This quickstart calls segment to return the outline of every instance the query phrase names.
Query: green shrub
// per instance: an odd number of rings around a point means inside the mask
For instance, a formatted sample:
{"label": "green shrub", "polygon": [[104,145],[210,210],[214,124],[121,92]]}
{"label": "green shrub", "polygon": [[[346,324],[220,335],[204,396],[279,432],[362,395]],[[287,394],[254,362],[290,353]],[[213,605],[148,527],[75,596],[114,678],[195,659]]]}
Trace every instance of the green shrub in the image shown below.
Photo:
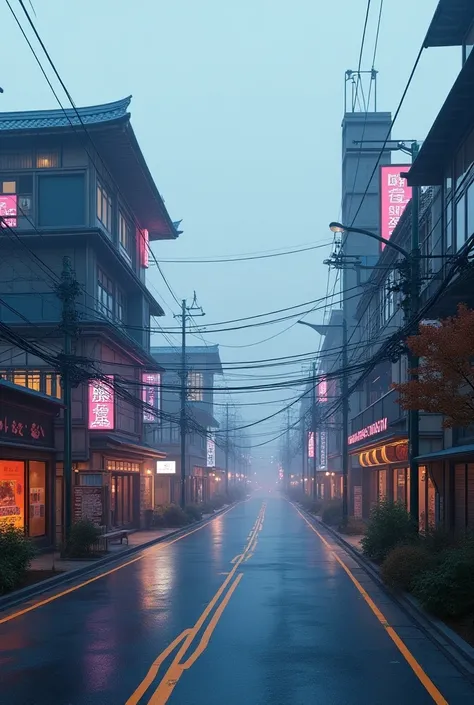
{"label": "green shrub", "polygon": [[190,523],[190,519],[186,512],[179,506],[174,504],[166,505],[163,512],[163,519],[165,527],[175,528],[184,526]]}
{"label": "green shrub", "polygon": [[202,518],[202,507],[194,504],[186,506],[185,511],[191,521],[200,521]]}
{"label": "green shrub", "polygon": [[93,546],[97,543],[101,534],[101,530],[89,520],[84,519],[76,522],[72,525],[67,540],[64,553],[69,557],[76,558],[86,557],[91,554]]}
{"label": "green shrub", "polygon": [[398,546],[389,552],[382,564],[381,569],[381,575],[383,580],[389,587],[400,590],[411,591],[413,587],[415,580],[426,571],[433,567],[436,559],[429,553],[424,546],[418,545],[407,545],[403,546]]}
{"label": "green shrub", "polygon": [[365,535],[361,542],[363,552],[367,557],[376,562],[382,562],[391,550],[397,546],[411,544],[417,541],[418,535],[416,526],[402,503],[385,500],[381,500],[372,510]]}
{"label": "green shrub", "polygon": [[342,501],[339,499],[333,499],[335,500],[330,500],[324,503],[321,514],[322,521],[330,526],[334,526],[339,525],[342,521]]}
{"label": "green shrub", "polygon": [[423,573],[413,582],[413,594],[418,598],[425,609],[440,617],[459,617],[471,613],[474,609],[474,548],[472,542],[468,542],[460,548],[446,551],[441,555],[437,566]]}
{"label": "green shrub", "polygon": [[436,527],[420,534],[420,540],[428,552],[435,554],[439,554],[446,550],[448,550],[460,547],[463,539],[451,531],[449,531],[443,527]]}
{"label": "green shrub", "polygon": [[0,524],[0,594],[3,594],[14,589],[20,585],[29,567],[30,563],[36,552],[35,547],[31,540],[26,536],[22,530],[16,528],[10,523]]}

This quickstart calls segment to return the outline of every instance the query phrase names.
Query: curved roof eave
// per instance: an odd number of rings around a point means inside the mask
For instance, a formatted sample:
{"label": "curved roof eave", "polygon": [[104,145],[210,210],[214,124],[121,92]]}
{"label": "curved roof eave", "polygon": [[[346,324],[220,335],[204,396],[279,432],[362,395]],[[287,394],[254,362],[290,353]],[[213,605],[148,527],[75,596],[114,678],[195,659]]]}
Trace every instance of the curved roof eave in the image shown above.
{"label": "curved roof eave", "polygon": [[[128,110],[132,95],[117,101],[94,106],[59,109],[0,113],[0,136],[49,133],[63,133],[72,129],[93,128],[94,139],[101,143],[98,151],[99,155],[105,149],[105,160],[112,170],[126,171],[128,183],[119,178],[119,187],[129,193],[130,204],[136,211],[143,228],[148,229],[150,240],[175,239],[183,232],[178,229],[179,224],[172,221],[149,169],[130,122],[131,115]],[[108,150],[102,138],[108,133],[106,128],[122,126],[124,139],[116,141],[112,148]],[[134,160],[136,164],[134,174],[129,173],[134,167]],[[121,157],[116,153],[122,149]]]}

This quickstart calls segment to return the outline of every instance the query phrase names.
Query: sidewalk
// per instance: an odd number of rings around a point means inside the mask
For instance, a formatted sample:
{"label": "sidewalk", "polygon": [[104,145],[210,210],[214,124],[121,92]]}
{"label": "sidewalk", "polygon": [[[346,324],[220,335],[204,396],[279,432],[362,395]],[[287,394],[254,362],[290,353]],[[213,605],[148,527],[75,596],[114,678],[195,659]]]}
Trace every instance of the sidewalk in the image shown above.
{"label": "sidewalk", "polygon": [[[97,564],[100,558],[85,560],[61,560],[60,553],[51,551],[47,553],[43,553],[35,557],[31,562],[29,570],[31,572],[43,571],[49,573],[53,572],[63,573]],[[136,547],[149,543],[155,540],[176,532],[176,528],[165,528],[167,529],[143,530],[139,530],[135,531],[129,535],[129,545],[125,542],[109,542],[107,553],[102,554],[105,556],[118,555],[129,548]]]}

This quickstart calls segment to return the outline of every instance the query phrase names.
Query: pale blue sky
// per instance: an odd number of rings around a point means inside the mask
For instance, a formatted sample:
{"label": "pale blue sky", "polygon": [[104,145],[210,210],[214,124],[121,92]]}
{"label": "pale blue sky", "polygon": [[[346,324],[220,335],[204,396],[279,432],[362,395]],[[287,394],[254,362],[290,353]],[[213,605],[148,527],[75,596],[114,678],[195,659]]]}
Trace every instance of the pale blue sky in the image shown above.
{"label": "pale blue sky", "polygon": [[[146,158],[173,219],[183,218],[184,233],[178,241],[153,245],[157,258],[211,256],[277,249],[305,243],[329,242],[327,223],[340,215],[340,143],[345,69],[356,69],[367,0],[333,0],[328,3],[315,0],[154,0],[33,0],[37,27],[78,106],[112,101],[132,93],[132,123]],[[322,260],[329,255],[330,247],[305,254],[236,264],[163,264],[164,271],[178,297],[191,297],[195,288],[209,322],[231,319],[297,304],[325,295],[327,272]],[[395,110],[438,0],[385,0],[377,62],[379,110]],[[16,110],[58,107],[5,3],[0,3],[2,35],[1,110]],[[426,50],[393,134],[395,138],[424,138],[448,91],[460,63],[460,50]],[[316,333],[296,325],[270,342],[246,348],[220,348],[223,362],[300,354],[317,347]],[[261,395],[235,395],[236,402],[266,401],[269,405],[244,407],[241,414],[246,421],[260,418],[279,408],[270,403],[298,394],[296,389]],[[286,328],[288,323],[208,337],[210,341],[231,346],[257,342]],[[370,68],[379,0],[374,0],[362,68]],[[150,281],[175,311],[175,306],[156,270],[150,270]],[[256,434],[278,432],[283,420],[279,417],[256,427]],[[244,381],[229,376],[229,387]],[[280,368],[282,374],[299,368]],[[257,435],[255,443],[271,436]],[[322,311],[309,318],[317,321]],[[277,373],[274,367],[262,374]],[[20,12],[17,0],[10,1]]]}

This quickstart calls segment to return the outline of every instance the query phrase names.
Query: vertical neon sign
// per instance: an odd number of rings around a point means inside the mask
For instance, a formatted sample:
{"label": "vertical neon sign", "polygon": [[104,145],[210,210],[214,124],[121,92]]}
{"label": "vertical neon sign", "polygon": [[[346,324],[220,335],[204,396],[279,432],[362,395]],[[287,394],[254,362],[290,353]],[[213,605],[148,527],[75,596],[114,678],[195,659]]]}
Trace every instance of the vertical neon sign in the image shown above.
{"label": "vertical neon sign", "polygon": [[113,385],[113,375],[105,375],[109,381],[111,386],[101,380],[91,380],[89,384],[89,395],[88,426],[89,430],[114,430],[114,420],[115,403]]}

